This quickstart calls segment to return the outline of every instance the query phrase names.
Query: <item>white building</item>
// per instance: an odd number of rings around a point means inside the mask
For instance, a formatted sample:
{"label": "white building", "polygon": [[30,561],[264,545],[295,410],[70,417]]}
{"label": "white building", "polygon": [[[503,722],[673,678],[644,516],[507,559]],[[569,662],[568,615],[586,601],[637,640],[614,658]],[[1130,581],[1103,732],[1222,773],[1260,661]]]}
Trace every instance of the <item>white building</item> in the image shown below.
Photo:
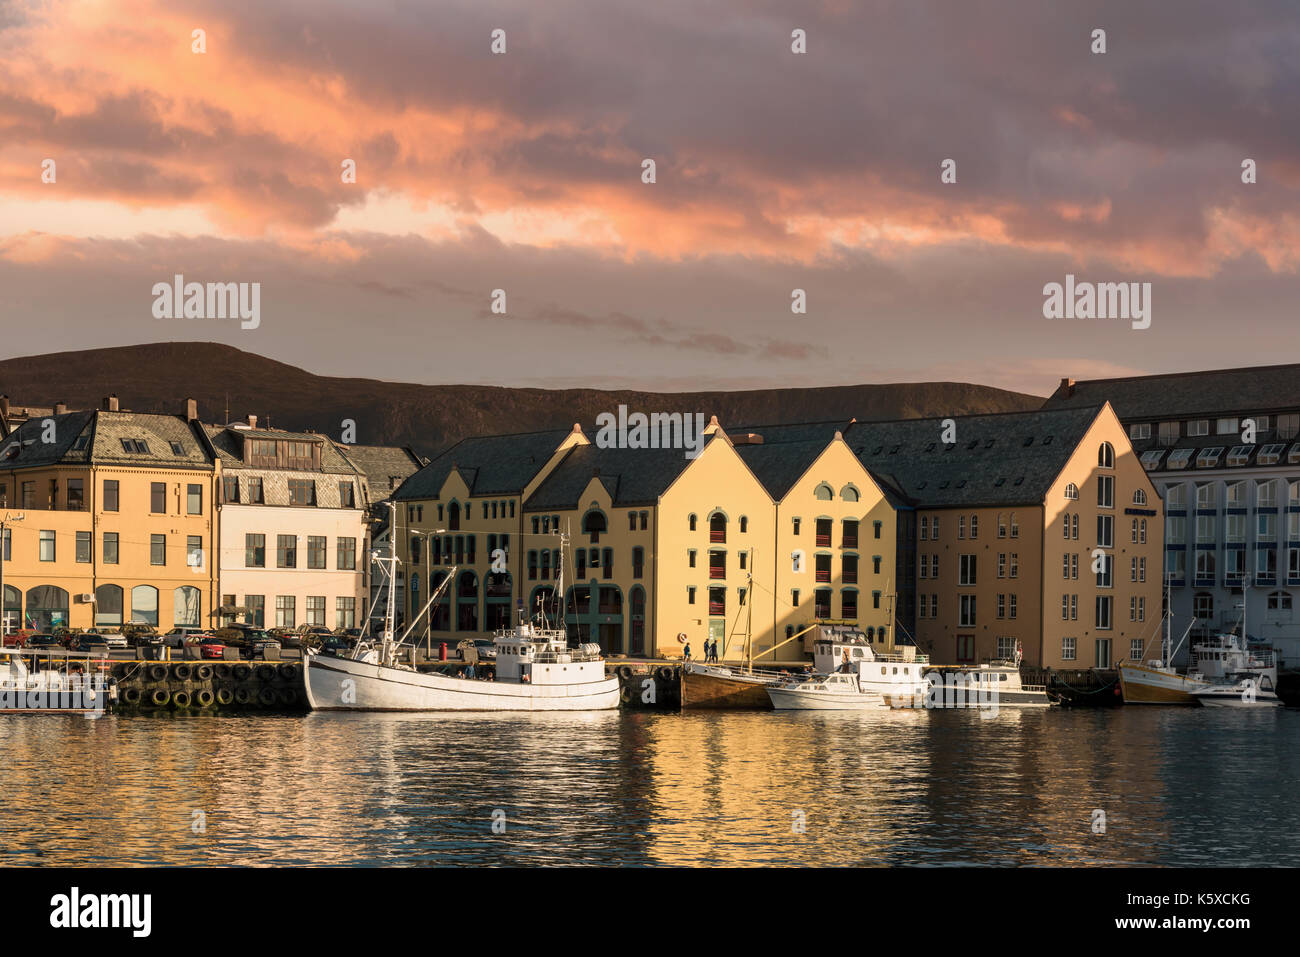
{"label": "white building", "polygon": [[218,514],[218,571],[223,619],[238,619],[264,627],[324,626],[330,629],[360,627],[365,616],[366,526],[367,485],[365,473],[324,435],[257,429],[256,417],[250,416],[247,424],[205,428],[222,465],[221,496]]}

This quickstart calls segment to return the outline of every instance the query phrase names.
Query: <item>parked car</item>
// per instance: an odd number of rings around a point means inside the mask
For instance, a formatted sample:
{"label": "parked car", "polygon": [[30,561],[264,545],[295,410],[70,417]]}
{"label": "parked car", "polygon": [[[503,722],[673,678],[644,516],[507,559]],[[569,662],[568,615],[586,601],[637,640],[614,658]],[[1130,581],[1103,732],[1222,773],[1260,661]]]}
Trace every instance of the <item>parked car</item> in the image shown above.
{"label": "parked car", "polygon": [[177,626],[163,636],[163,642],[166,646],[174,648],[181,648],[187,643],[195,638],[206,634],[201,628],[194,626]]}
{"label": "parked car", "polygon": [[346,655],[352,647],[352,643],[341,637],[333,636],[324,640],[319,647],[319,653],[340,656]]}
{"label": "parked car", "polygon": [[3,636],[3,647],[22,648],[33,634],[30,630],[23,629]]}
{"label": "parked car", "polygon": [[342,628],[336,630],[335,635],[354,643],[361,638],[362,629],[356,628]]}
{"label": "parked car", "polygon": [[278,628],[269,630],[268,635],[279,643],[282,647],[295,648],[301,649],[304,644],[304,637],[302,634],[290,629]]}
{"label": "parked car", "polygon": [[211,635],[205,635],[198,639],[198,644],[200,648],[200,654],[202,658],[206,659],[210,658],[219,659],[223,658],[226,646],[222,640]]}
{"label": "parked car", "polygon": [[105,643],[111,649],[126,649],[129,645],[127,639],[123,635],[115,633],[106,633],[101,635]]}
{"label": "parked car", "polygon": [[[109,640],[109,636],[94,632],[86,632],[70,636],[67,646],[70,650],[82,652],[88,651],[94,646],[103,646],[112,647]],[[120,647],[125,647],[125,640],[118,636],[112,636],[121,642]]]}
{"label": "parked car", "polygon": [[492,639],[474,639],[474,646],[480,660],[494,660],[497,654],[495,644]]}
{"label": "parked car", "polygon": [[24,646],[29,649],[47,650],[61,648],[62,644],[58,638],[51,634],[36,634],[29,637]]}
{"label": "parked car", "polygon": [[275,637],[264,631],[249,631],[246,640],[250,658],[264,657],[268,649],[278,652],[282,645]]}

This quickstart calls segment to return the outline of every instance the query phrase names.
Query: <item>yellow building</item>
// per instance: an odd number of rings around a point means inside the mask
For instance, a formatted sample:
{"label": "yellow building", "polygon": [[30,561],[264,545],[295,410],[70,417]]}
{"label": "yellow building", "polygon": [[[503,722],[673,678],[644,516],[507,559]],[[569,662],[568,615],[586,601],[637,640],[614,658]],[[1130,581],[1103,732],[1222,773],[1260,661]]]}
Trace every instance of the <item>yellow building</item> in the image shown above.
{"label": "yellow building", "polygon": [[4,610],[7,629],[118,627],[128,621],[144,622],[166,630],[177,624],[206,625],[213,605],[216,586],[212,561],[216,472],[211,451],[191,400],[182,415],[143,414],[118,411],[116,399],[108,399],[103,410],[70,412],[59,406],[49,416],[28,418],[0,446],[0,516],[4,516]]}

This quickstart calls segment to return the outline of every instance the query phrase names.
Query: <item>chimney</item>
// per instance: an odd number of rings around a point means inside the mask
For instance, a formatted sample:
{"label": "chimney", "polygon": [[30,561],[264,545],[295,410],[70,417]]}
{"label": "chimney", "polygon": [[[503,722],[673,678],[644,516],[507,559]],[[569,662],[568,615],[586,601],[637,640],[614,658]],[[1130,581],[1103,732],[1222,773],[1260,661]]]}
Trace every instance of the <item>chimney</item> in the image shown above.
{"label": "chimney", "polygon": [[251,414],[250,413],[247,417],[247,424],[250,429],[257,429],[258,416]]}
{"label": "chimney", "polygon": [[1074,394],[1075,381],[1073,378],[1063,377],[1060,381],[1059,391],[1063,392],[1065,397],[1072,397]]}
{"label": "chimney", "polygon": [[186,421],[194,421],[198,419],[197,408],[197,403],[195,399],[191,398],[186,398]]}
{"label": "chimney", "polygon": [[120,407],[119,400],[116,394],[112,394],[103,398],[102,403],[103,410],[108,411],[120,411]]}
{"label": "chimney", "polygon": [[53,414],[58,415],[66,414],[68,410],[65,402],[59,402],[54,405]]}

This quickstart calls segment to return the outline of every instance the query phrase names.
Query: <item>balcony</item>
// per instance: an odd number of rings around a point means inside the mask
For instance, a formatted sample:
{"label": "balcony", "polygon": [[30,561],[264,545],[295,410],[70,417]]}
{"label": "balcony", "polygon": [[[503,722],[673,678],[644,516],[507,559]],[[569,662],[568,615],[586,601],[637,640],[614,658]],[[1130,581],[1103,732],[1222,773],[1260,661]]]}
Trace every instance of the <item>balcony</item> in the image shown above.
{"label": "balcony", "polygon": [[710,543],[726,543],[726,532],[725,527],[721,529],[710,529]]}
{"label": "balcony", "polygon": [[709,614],[714,616],[723,615],[725,614],[725,601],[719,601],[709,600]]}
{"label": "balcony", "polygon": [[710,565],[709,570],[709,579],[725,579],[726,575],[726,569],[724,565]]}
{"label": "balcony", "polygon": [[817,569],[815,579],[817,583],[831,583],[831,573],[829,569]]}
{"label": "balcony", "polygon": [[828,533],[825,534],[819,533],[815,536],[815,544],[819,547],[831,547],[831,535]]}

